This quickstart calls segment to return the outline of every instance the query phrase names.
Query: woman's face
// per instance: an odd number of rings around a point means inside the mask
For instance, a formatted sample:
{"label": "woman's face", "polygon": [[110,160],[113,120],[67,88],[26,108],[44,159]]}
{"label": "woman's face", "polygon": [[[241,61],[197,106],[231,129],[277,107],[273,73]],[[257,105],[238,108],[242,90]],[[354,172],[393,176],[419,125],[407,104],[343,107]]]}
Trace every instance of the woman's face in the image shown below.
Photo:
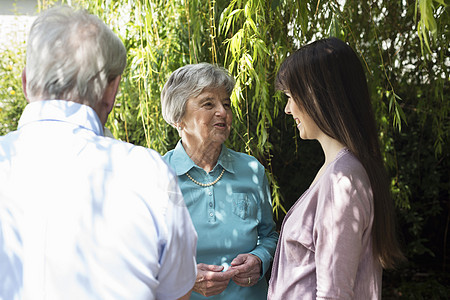
{"label": "woman's face", "polygon": [[288,98],[288,101],[285,107],[285,113],[293,117],[299,131],[301,139],[317,139],[320,135],[321,131],[316,124],[303,108],[298,106],[289,93],[285,93]]}
{"label": "woman's face", "polygon": [[201,144],[208,143],[222,144],[229,137],[232,120],[231,101],[224,87],[219,88],[206,88],[196,97],[188,99],[184,116],[180,124],[182,128],[182,138],[186,140],[189,139],[189,143],[197,143]]}

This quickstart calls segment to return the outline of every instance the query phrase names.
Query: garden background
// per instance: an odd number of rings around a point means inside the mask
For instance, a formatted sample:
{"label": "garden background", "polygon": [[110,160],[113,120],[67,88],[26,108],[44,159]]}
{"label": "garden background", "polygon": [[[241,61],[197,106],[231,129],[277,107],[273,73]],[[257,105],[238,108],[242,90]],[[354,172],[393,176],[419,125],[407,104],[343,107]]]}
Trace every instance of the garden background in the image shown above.
{"label": "garden background", "polygon": [[[176,131],[164,122],[160,108],[160,90],[171,72],[186,64],[206,61],[226,67],[236,79],[236,87],[232,96],[234,119],[231,135],[227,143],[230,148],[255,156],[266,168],[272,190],[275,218],[279,227],[285,213],[309,185],[324,159],[318,142],[300,140],[292,118],[284,114],[285,97],[274,89],[274,78],[281,62],[299,46],[322,37],[335,36],[348,42],[358,53],[364,65],[379,128],[382,151],[391,179],[391,187],[396,204],[401,242],[408,261],[392,271],[385,271],[383,277],[383,299],[448,299],[450,292],[449,258],[450,186],[449,150],[450,70],[449,46],[450,36],[449,0],[327,0],[101,0],[57,1],[82,7],[99,16],[121,37],[128,51],[128,61],[115,106],[106,125],[118,139],[152,148],[163,154],[174,147],[178,139]],[[16,129],[18,119],[26,103],[21,87],[20,75],[24,66],[25,39],[11,31],[7,37],[1,30],[3,42],[0,50],[0,135]],[[12,13],[19,13],[22,2],[33,2],[33,14],[57,2],[49,0],[11,0]],[[29,24],[20,21],[21,30]]]}

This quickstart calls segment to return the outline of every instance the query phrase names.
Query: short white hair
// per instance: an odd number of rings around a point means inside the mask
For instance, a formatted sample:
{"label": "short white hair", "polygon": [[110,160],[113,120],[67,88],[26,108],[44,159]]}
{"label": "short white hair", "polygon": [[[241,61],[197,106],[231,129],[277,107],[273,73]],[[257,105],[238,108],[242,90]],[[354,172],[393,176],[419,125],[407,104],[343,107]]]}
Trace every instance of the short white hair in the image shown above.
{"label": "short white hair", "polygon": [[166,122],[175,127],[176,123],[180,122],[185,113],[186,103],[190,98],[196,97],[206,88],[225,88],[229,97],[234,89],[235,83],[234,78],[230,76],[228,71],[225,68],[207,63],[194,64],[186,65],[174,71],[165,84],[161,93],[161,108],[163,117]]}
{"label": "short white hair", "polygon": [[39,15],[32,25],[27,45],[26,72],[27,85],[26,83],[27,96],[30,101],[39,100],[68,100],[88,105],[93,107],[103,96],[107,84],[123,73],[126,63],[126,50],[122,42],[102,20],[84,10],[75,10],[67,6],[59,6],[48,10]]}

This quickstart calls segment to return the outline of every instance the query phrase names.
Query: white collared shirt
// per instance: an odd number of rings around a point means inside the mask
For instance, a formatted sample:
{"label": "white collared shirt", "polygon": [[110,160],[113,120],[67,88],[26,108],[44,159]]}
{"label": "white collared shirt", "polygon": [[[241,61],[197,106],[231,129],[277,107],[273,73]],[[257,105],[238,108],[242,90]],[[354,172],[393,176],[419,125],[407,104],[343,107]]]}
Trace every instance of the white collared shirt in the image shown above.
{"label": "white collared shirt", "polygon": [[175,299],[184,295],[192,288],[196,277],[195,253],[197,236],[186,208],[174,174],[155,151],[113,139],[103,137],[103,127],[94,110],[88,106],[68,101],[50,100],[28,104],[20,120],[18,130],[0,138],[0,299]]}

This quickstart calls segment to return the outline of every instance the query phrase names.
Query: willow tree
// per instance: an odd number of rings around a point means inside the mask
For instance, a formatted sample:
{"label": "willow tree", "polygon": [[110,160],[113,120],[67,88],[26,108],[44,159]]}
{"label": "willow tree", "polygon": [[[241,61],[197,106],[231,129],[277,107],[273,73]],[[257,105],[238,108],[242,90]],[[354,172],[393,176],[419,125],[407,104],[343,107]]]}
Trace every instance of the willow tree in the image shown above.
{"label": "willow tree", "polygon": [[[178,138],[176,132],[162,120],[159,99],[160,92],[165,81],[172,71],[185,64],[207,61],[227,67],[236,80],[236,87],[232,96],[232,102],[235,119],[228,144],[231,148],[254,155],[266,166],[272,184],[275,207],[279,207],[281,195],[273,167],[273,158],[283,153],[281,137],[296,139],[295,130],[289,129],[289,136],[280,132],[287,127],[282,116],[284,104],[282,96],[274,91],[274,77],[280,64],[287,55],[306,42],[332,35],[347,41],[357,50],[365,65],[379,125],[386,163],[392,168],[396,169],[397,159],[392,138],[407,124],[404,110],[418,110],[422,123],[432,119],[436,154],[440,155],[448,137],[448,101],[444,101],[448,70],[448,32],[445,27],[448,22],[448,11],[443,0],[403,1],[287,1],[239,0],[227,1],[217,0],[127,1],[79,0],[74,2],[100,16],[111,25],[124,41],[128,50],[128,65],[116,106],[109,120],[109,126],[118,138],[153,148],[162,153],[172,148]],[[394,170],[393,188],[400,206],[408,207],[408,190],[398,178],[398,172]],[[422,87],[419,94],[407,87],[412,85]]]}

